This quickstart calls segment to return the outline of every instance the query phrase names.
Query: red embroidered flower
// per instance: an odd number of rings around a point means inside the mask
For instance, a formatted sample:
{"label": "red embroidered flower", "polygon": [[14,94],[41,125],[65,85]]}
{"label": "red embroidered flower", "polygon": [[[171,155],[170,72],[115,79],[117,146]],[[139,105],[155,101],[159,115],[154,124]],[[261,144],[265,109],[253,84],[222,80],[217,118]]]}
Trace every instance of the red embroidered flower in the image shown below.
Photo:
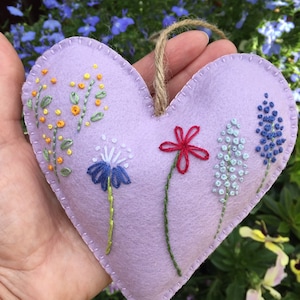
{"label": "red embroidered flower", "polygon": [[177,142],[178,143],[174,143],[169,141],[162,143],[159,147],[160,150],[166,152],[179,151],[178,158],[176,164],[177,169],[181,174],[185,174],[189,167],[189,154],[191,154],[197,158],[204,160],[209,160],[209,153],[204,149],[190,144],[191,140],[200,132],[200,126],[192,126],[184,137],[183,129],[177,125],[174,130]]}

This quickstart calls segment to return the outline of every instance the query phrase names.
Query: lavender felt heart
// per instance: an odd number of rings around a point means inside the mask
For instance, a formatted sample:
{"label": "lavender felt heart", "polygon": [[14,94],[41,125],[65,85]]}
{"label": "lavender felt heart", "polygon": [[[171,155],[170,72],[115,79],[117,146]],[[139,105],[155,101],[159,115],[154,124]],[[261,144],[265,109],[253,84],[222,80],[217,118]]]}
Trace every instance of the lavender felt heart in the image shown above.
{"label": "lavender felt heart", "polygon": [[162,117],[153,116],[153,101],[143,80],[131,65],[110,48],[92,39],[74,37],[62,41],[40,57],[31,71],[23,88],[24,115],[31,142],[40,166],[66,213],[86,243],[127,299],[145,300],[170,299],[200,265],[238,224],[242,221],[272,185],[286,165],[295,143],[298,117],[292,94],[285,79],[271,63],[253,54],[235,54],[222,57],[209,64],[195,74],[172,102]]}

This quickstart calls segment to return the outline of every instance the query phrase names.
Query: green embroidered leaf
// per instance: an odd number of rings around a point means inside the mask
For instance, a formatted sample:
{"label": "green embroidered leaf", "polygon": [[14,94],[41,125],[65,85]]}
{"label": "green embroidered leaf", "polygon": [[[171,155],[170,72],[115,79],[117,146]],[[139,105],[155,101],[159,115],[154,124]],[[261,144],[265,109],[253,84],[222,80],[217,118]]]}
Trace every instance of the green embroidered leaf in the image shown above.
{"label": "green embroidered leaf", "polygon": [[62,168],[60,172],[60,174],[64,177],[65,177],[69,176],[72,172],[72,170],[70,168],[66,167],[64,168]]}
{"label": "green embroidered leaf", "polygon": [[92,116],[90,119],[93,123],[94,122],[101,120],[104,116],[104,113],[102,112],[98,112],[93,115]]}
{"label": "green embroidered leaf", "polygon": [[50,160],[49,151],[45,148],[43,151],[43,155],[44,159],[48,162],[50,162]]}
{"label": "green embroidered leaf", "polygon": [[51,96],[47,95],[49,96],[44,96],[42,100],[41,101],[40,105],[42,109],[46,108],[52,101],[52,96]]}
{"label": "green embroidered leaf", "polygon": [[69,148],[73,145],[73,140],[71,139],[66,139],[62,141],[60,148],[63,150],[65,150]]}
{"label": "green embroidered leaf", "polygon": [[27,102],[27,107],[30,109],[34,108],[33,107],[32,103],[32,99],[29,99]]}
{"label": "green embroidered leaf", "polygon": [[75,92],[71,92],[70,96],[70,100],[72,104],[77,105],[79,102],[79,95]]}
{"label": "green embroidered leaf", "polygon": [[96,93],[95,98],[97,99],[101,99],[105,98],[107,94],[106,93],[105,91],[98,91],[100,92]]}

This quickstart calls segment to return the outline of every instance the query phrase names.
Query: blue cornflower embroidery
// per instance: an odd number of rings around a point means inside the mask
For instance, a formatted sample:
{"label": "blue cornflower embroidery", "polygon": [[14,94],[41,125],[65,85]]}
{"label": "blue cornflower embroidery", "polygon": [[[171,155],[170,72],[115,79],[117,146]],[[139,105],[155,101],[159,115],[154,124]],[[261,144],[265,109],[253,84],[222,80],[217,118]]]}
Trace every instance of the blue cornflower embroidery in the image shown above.
{"label": "blue cornflower embroidery", "polygon": [[[121,157],[122,153],[122,149],[127,147],[123,144],[120,146],[121,150],[116,150],[116,147],[114,146],[109,150],[107,146],[103,147],[104,152],[100,154],[101,158],[98,162],[96,158],[93,159],[94,163],[87,170],[87,174],[91,176],[92,182],[95,184],[99,184],[104,192],[107,192],[107,197],[109,202],[110,208],[108,239],[106,250],[106,254],[110,253],[112,245],[112,240],[114,224],[114,203],[113,188],[119,188],[123,184],[127,185],[131,183],[131,181],[126,169],[128,166],[127,159],[133,157],[129,148],[125,151],[129,153],[128,157]],[[103,141],[108,141],[105,135],[102,136]],[[112,143],[115,144],[117,143],[117,139],[112,139]],[[96,150],[98,151],[103,148],[97,145]]]}
{"label": "blue cornflower embroidery", "polygon": [[275,110],[275,106],[274,102],[268,100],[268,93],[265,93],[263,103],[257,107],[258,113],[257,117],[258,119],[258,127],[256,128],[256,132],[259,136],[259,142],[255,149],[256,153],[258,153],[262,159],[264,167],[266,165],[266,169],[264,177],[257,191],[258,194],[263,185],[269,172],[271,164],[276,162],[278,155],[284,152],[282,146],[286,140],[283,136],[283,118],[279,116],[278,110]]}

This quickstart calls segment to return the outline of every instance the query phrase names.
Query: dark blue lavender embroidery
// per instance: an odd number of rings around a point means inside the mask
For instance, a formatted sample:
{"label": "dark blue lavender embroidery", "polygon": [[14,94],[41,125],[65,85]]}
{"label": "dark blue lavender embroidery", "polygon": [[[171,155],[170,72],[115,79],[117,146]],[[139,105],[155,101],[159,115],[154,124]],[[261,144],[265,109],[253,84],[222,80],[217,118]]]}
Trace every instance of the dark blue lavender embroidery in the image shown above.
{"label": "dark blue lavender embroidery", "polygon": [[262,103],[263,104],[257,106],[258,114],[257,116],[259,121],[257,126],[256,132],[259,136],[259,143],[254,150],[259,154],[262,159],[263,165],[266,166],[266,169],[264,177],[257,191],[257,193],[260,191],[268,175],[270,168],[271,164],[276,162],[278,156],[283,153],[283,149],[282,145],[284,144],[286,140],[283,136],[283,118],[279,116],[279,112],[275,109],[275,105],[273,101],[268,101],[268,93],[263,94],[265,98]]}

